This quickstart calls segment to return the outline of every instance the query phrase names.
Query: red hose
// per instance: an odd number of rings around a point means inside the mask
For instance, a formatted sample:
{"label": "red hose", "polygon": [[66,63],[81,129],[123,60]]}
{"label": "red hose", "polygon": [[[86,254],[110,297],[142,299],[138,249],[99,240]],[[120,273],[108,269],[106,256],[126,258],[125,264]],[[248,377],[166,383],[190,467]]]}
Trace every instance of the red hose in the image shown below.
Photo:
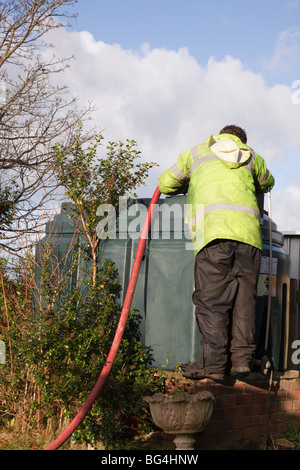
{"label": "red hose", "polygon": [[95,401],[103,387],[108,377],[113,364],[120,345],[126,324],[132,300],[134,294],[142,258],[146,241],[150,227],[155,204],[156,204],[161,194],[158,187],[157,187],[150,202],[138,245],[129,283],[115,336],[105,364],[91,392],[83,406],[64,431],[51,443],[44,450],[57,450],[71,435],[78,427],[85,417]]}

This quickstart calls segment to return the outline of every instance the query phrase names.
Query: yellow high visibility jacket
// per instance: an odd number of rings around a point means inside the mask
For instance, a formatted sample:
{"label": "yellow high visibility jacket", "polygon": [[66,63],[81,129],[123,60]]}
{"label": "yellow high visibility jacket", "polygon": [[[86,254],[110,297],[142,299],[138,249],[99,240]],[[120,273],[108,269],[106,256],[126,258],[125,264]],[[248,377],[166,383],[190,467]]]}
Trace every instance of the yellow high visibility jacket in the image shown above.
{"label": "yellow high visibility jacket", "polygon": [[177,162],[160,176],[158,184],[160,192],[167,195],[173,195],[188,192],[187,197],[186,220],[189,226],[195,254],[199,252],[204,246],[216,239],[227,239],[234,240],[249,244],[262,250],[263,246],[260,225],[260,216],[256,194],[260,192],[266,192],[272,189],[275,182],[273,176],[266,167],[264,159],[241,141],[238,137],[228,134],[220,134],[209,138],[206,142],[190,149],[179,155]]}

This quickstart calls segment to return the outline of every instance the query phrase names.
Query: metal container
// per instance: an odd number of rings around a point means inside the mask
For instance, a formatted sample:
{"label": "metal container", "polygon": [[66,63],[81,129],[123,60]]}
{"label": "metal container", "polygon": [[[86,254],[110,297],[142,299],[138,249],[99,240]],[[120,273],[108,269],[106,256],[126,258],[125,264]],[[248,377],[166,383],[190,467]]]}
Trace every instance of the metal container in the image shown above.
{"label": "metal container", "polygon": [[[253,365],[255,369],[267,354],[271,362],[274,369],[282,371],[287,369],[291,365],[289,359],[289,332],[290,310],[290,257],[283,248],[284,244],[284,235],[277,230],[276,224],[272,221],[272,271],[270,277],[270,234],[268,213],[264,210],[261,222],[261,227],[263,239],[263,249],[261,266],[258,284],[257,293],[256,326],[256,351]],[[271,288],[271,308],[269,324],[268,323],[268,313],[269,291]],[[268,338],[265,337],[269,330]]]}

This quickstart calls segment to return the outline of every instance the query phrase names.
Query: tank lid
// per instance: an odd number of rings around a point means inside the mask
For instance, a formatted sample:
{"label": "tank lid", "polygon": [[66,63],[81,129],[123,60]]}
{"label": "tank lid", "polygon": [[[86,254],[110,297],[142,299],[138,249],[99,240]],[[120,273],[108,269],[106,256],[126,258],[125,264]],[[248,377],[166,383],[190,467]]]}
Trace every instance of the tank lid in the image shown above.
{"label": "tank lid", "polygon": [[[284,234],[278,231],[276,223],[272,220],[271,219],[272,233],[272,242],[281,246],[285,245],[284,244]],[[268,213],[264,210],[263,216],[263,220],[261,220],[261,224],[262,236],[264,241],[269,242],[269,220]]]}

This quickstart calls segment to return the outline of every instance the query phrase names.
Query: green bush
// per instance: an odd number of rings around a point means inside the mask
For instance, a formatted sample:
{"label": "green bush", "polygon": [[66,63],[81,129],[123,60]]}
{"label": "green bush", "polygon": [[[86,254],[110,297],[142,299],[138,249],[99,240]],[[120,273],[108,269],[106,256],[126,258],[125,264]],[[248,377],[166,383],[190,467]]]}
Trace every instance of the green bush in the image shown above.
{"label": "green bush", "polygon": [[[44,296],[44,307],[37,309],[36,322],[24,350],[24,355],[30,363],[33,376],[41,391],[42,400],[39,406],[46,405],[50,416],[58,408],[63,409],[66,417],[71,418],[74,413],[74,405],[81,406],[85,401],[105,363],[114,338],[121,311],[118,301],[120,290],[117,273],[112,262],[106,259],[98,275],[96,286],[89,280],[83,282],[84,286],[65,292],[63,289],[58,297],[56,292],[55,303],[51,297],[52,293],[49,282],[50,272],[43,272],[42,285]],[[137,312],[130,312],[121,344],[109,377],[90,413],[73,435],[73,441],[88,442],[94,443],[98,438],[108,447],[120,439],[128,438],[133,432],[140,432],[152,425],[142,397],[161,388],[161,379],[154,380],[154,371],[151,367],[152,357],[150,349],[142,344],[140,332],[140,318]]]}
{"label": "green bush", "polygon": [[[67,152],[64,146],[56,145],[53,149],[57,179],[71,203],[69,217],[74,229],[74,239],[68,248],[64,259],[60,259],[58,246],[51,246],[51,234],[48,234],[48,241],[38,248],[38,257],[27,254],[22,270],[8,282],[7,276],[3,276],[0,298],[0,340],[4,340],[8,347],[8,358],[5,366],[0,367],[0,396],[4,397],[2,409],[9,418],[16,417],[29,428],[45,431],[48,421],[53,418],[62,424],[62,416],[71,419],[82,406],[93,387],[105,363],[114,338],[121,311],[119,300],[120,288],[117,272],[112,262],[108,260],[102,261],[100,270],[100,239],[97,234],[97,208],[102,204],[111,204],[118,210],[119,197],[135,195],[135,190],[143,184],[154,163],[137,163],[140,154],[134,141],[110,142],[105,156],[100,157],[98,152],[103,136],[99,136],[84,149],[81,143],[82,127],[80,123],[75,144]],[[109,377],[97,400],[88,415],[72,437],[76,441],[94,443],[98,438],[108,447],[117,446],[117,441],[128,437],[134,432],[141,432],[152,424],[142,396],[160,390],[162,378],[151,366],[152,362],[151,350],[143,345],[140,334],[140,318],[137,312],[130,312],[120,347]],[[80,270],[80,280],[76,279],[81,264],[80,253],[89,268],[84,275]],[[79,239],[84,246],[79,247]]]}

